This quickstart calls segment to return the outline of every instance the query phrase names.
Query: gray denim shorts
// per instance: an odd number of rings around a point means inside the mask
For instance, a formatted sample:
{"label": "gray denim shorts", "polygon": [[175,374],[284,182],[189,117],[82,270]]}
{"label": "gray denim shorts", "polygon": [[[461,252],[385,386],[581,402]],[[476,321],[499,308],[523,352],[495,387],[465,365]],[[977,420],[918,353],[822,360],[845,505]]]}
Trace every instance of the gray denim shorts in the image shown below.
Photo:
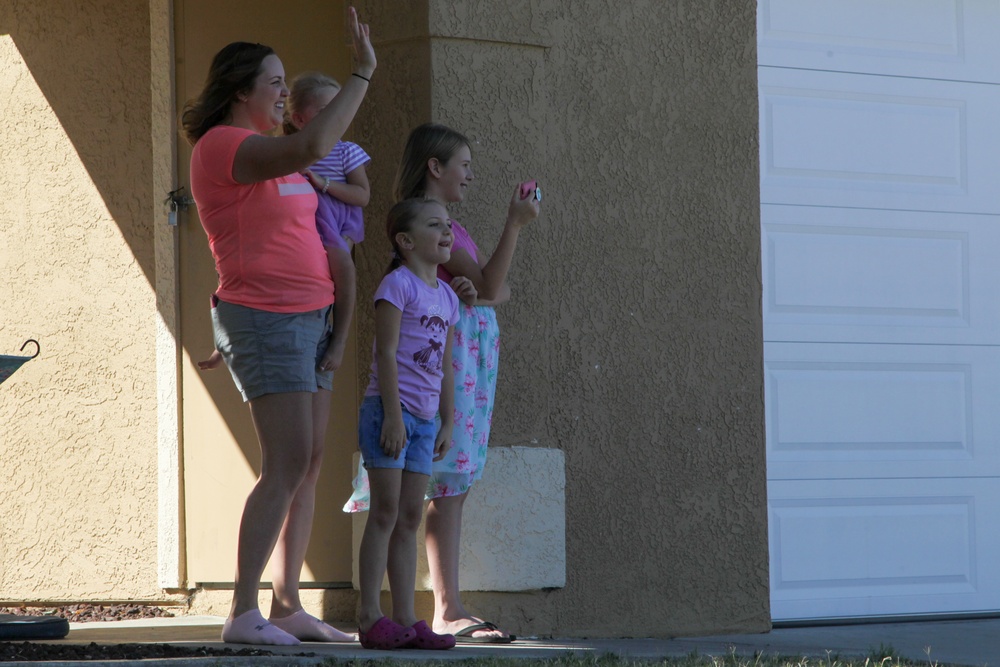
{"label": "gray denim shorts", "polygon": [[246,401],[268,394],[305,391],[314,393],[318,389],[332,390],[333,372],[318,371],[318,366],[329,344],[332,332],[331,307],[300,313],[275,313],[220,301],[211,309],[215,343],[231,373],[238,390]]}

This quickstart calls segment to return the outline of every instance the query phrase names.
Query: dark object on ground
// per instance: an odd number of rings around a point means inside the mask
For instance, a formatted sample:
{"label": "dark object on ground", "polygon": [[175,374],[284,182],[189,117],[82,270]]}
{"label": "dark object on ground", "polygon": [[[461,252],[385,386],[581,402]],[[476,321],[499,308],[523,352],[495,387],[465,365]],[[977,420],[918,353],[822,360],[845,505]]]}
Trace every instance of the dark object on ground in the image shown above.
{"label": "dark object on ground", "polygon": [[65,619],[70,622],[81,623],[104,621],[117,621],[148,618],[173,617],[174,614],[159,607],[139,604],[98,605],[86,603],[80,603],[71,605],[52,607],[22,607],[0,608],[0,614],[8,614],[18,616],[47,616]]}
{"label": "dark object on ground", "polygon": [[[259,656],[272,656],[271,652],[254,648],[229,649],[215,649],[204,647],[187,648],[169,644],[75,644],[53,643],[11,642],[0,642],[0,663],[9,662],[45,661],[128,660],[206,657]],[[305,657],[311,657],[315,654],[305,653],[299,655]]]}
{"label": "dark object on ground", "polygon": [[65,619],[53,616],[34,616],[7,614],[0,614],[0,640],[31,639],[59,639],[65,637],[69,632],[69,623]]}

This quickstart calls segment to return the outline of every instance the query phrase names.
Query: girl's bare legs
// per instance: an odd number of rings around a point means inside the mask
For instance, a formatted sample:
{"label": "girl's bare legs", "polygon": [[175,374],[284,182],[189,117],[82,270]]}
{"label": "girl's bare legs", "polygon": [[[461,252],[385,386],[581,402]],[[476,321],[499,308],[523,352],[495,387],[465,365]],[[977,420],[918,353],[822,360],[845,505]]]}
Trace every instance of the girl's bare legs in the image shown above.
{"label": "girl's bare legs", "polygon": [[312,396],[312,439],[308,471],[293,498],[272,556],[272,571],[273,593],[269,616],[271,621],[300,640],[313,641],[353,641],[356,637],[339,631],[303,611],[299,591],[301,572],[310,538],[314,514],[316,489],[324,454],[325,439],[331,408],[331,391],[319,388]]}
{"label": "girl's bare legs", "polygon": [[[461,602],[459,584],[459,564],[462,512],[468,493],[462,495],[434,498],[430,501],[427,512],[425,531],[425,542],[435,601],[433,627],[434,632],[452,634],[483,620],[470,614]],[[507,637],[506,633],[496,630],[477,630],[471,634],[475,637]]]}
{"label": "girl's bare legs", "polygon": [[386,571],[390,539],[396,525],[402,481],[402,471],[398,469],[373,468],[368,470],[370,486],[370,505],[369,514],[359,551],[359,579],[360,595],[359,630],[367,633],[375,622],[385,615],[381,612],[380,597],[383,579]]}
{"label": "girl's bare legs", "polygon": [[394,622],[406,627],[414,625],[418,620],[415,616],[414,605],[416,570],[416,534],[422,519],[424,496],[427,486],[429,476],[403,470],[399,498],[398,516],[388,544],[387,568],[392,599],[392,617]]}
{"label": "girl's bare legs", "polygon": [[[307,474],[312,453],[312,396],[310,392],[267,394],[251,400],[250,409],[262,454],[261,473],[245,504],[239,532],[237,563],[233,600],[229,619],[223,633],[224,641],[255,644],[272,643],[295,643],[292,637],[270,625],[261,626],[255,619],[258,615],[258,591],[264,568],[274,548],[294,497]],[[242,623],[236,621],[249,612],[257,612],[246,617]]]}

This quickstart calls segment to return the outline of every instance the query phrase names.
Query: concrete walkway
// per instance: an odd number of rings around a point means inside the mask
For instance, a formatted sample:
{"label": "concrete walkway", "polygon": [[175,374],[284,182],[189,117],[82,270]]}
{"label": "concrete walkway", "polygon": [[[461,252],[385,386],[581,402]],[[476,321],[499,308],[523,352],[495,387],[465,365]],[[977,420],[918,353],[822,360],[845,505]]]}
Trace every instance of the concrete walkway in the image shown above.
{"label": "concrete walkway", "polygon": [[[280,665],[314,665],[330,658],[345,660],[354,658],[437,659],[464,659],[476,657],[535,658],[553,658],[570,653],[581,655],[613,654],[633,658],[685,657],[695,652],[703,656],[724,656],[733,653],[750,657],[760,651],[767,655],[802,656],[816,658],[863,658],[882,647],[891,647],[896,654],[922,664],[1000,665],[1000,619],[845,625],[836,626],[780,628],[766,634],[736,635],[669,639],[577,639],[557,640],[524,638],[510,645],[461,645],[450,651],[432,652],[409,650],[381,652],[362,649],[358,644],[333,644],[307,643],[297,647],[267,647],[276,657],[174,659],[142,661],[143,667],[182,664],[186,666],[237,665],[251,664],[255,667],[276,667]],[[68,638],[53,641],[61,643],[169,643],[187,647],[235,648],[240,645],[227,645],[218,640],[223,618],[206,616],[177,617],[107,623],[73,623]],[[82,665],[98,667],[99,662],[55,663],[3,663],[0,667],[20,665]],[[108,666],[122,663],[108,661]]]}

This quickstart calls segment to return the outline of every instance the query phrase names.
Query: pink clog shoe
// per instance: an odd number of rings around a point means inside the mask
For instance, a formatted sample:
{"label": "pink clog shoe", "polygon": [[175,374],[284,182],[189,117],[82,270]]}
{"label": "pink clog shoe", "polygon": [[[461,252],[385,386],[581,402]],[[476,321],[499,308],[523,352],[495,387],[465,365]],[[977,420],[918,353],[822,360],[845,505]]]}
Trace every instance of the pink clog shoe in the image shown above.
{"label": "pink clog shoe", "polygon": [[362,646],[367,649],[384,650],[392,650],[406,645],[416,637],[416,632],[414,628],[406,627],[397,624],[387,617],[382,617],[366,632],[359,630],[359,640]]}

